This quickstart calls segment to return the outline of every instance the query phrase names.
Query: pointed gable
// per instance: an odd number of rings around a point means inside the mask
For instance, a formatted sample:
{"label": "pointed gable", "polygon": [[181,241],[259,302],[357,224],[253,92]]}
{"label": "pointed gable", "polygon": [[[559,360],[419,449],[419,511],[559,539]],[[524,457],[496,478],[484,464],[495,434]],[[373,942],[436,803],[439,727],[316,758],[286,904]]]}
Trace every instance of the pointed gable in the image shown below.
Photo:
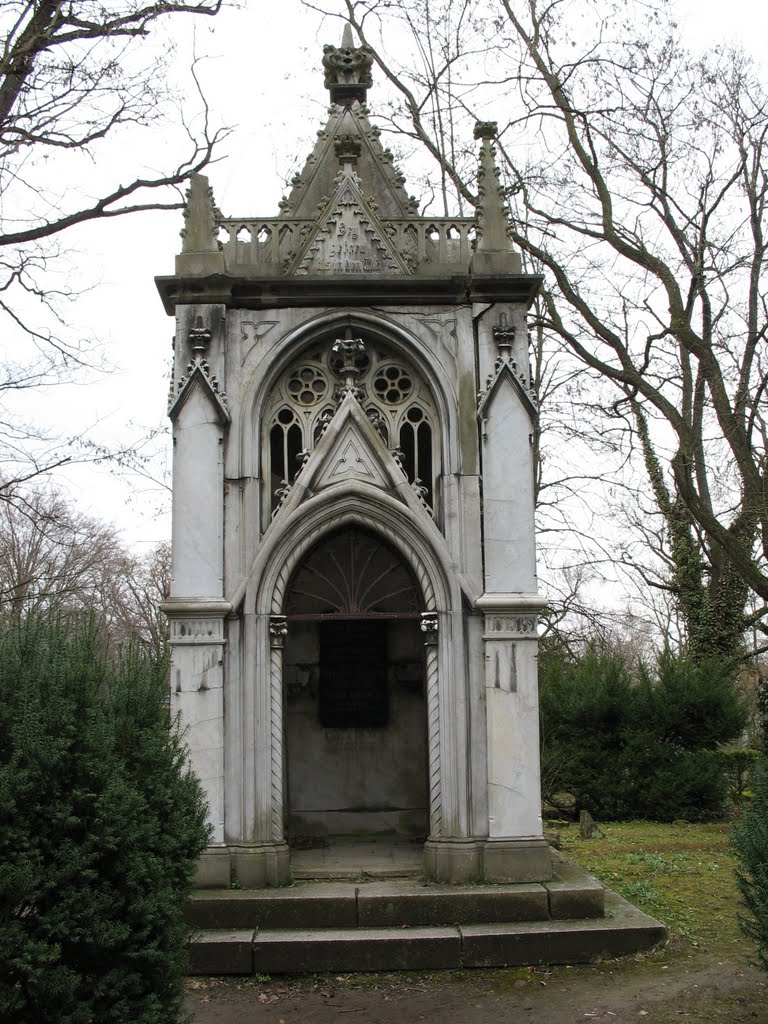
{"label": "pointed gable", "polygon": [[365,286],[374,300],[407,303],[426,294],[419,284],[429,280],[429,294],[443,302],[459,301],[468,291],[479,302],[512,296],[529,302],[538,286],[538,278],[521,274],[520,256],[510,250],[501,185],[493,159],[494,124],[479,124],[477,137],[482,139],[477,217],[421,216],[415,199],[406,193],[405,178],[380,140],[381,130],[370,122],[366,103],[372,80],[373,52],[365,45],[354,45],[351,28],[347,25],[340,47],[325,46],[323,65],[331,102],[328,119],[303,167],[292,180],[289,194],[281,200],[277,216],[221,216],[204,177],[194,178],[187,213],[187,237],[173,277],[157,279],[168,312],[180,302],[197,301],[205,294],[220,302],[239,301],[254,309],[294,303],[299,293],[337,305],[347,303],[348,277],[366,278]]}
{"label": "pointed gable", "polygon": [[314,232],[310,233],[303,246],[288,269],[289,274],[305,275],[310,273],[349,274],[373,273],[380,275],[411,273],[410,268],[392,245],[371,204],[365,197],[361,188],[361,180],[348,163],[334,178],[335,194],[322,213]]}
{"label": "pointed gable", "polygon": [[535,419],[537,415],[537,407],[529,385],[524,376],[518,369],[513,359],[500,359],[494,373],[489,376],[485,389],[478,395],[478,417],[482,420],[488,417],[489,411],[495,400],[501,388],[505,385],[510,388],[531,418]]}
{"label": "pointed gable", "polygon": [[382,455],[373,449],[361,431],[359,425],[353,421],[348,421],[335,439],[332,449],[322,467],[316,474],[313,483],[313,490],[319,491],[337,483],[352,480],[369,483],[384,489],[391,489],[392,481],[377,455]]}
{"label": "pointed gable", "polygon": [[434,529],[430,511],[366,415],[354,394],[348,391],[320,439],[275,514],[275,518],[287,516],[308,498],[336,485],[350,485],[363,484],[376,487],[401,501]]}
{"label": "pointed gable", "polygon": [[202,358],[197,358],[187,367],[187,375],[179,379],[175,390],[169,395],[168,415],[172,422],[176,422],[182,410],[189,401],[192,395],[202,394],[222,424],[230,423],[230,416],[226,403],[226,396],[220,390],[216,377],[211,374],[209,366],[206,360]]}
{"label": "pointed gable", "polygon": [[316,219],[318,208],[326,204],[335,191],[334,182],[341,166],[350,165],[360,178],[369,201],[375,204],[377,214],[383,218],[407,218],[417,215],[417,202],[405,192],[404,177],[394,163],[392,154],[382,146],[379,140],[380,130],[369,122],[366,108],[357,101],[347,106],[331,105],[328,122],[318,133],[317,141],[301,172],[293,178],[291,192],[281,204],[281,217],[296,219]]}

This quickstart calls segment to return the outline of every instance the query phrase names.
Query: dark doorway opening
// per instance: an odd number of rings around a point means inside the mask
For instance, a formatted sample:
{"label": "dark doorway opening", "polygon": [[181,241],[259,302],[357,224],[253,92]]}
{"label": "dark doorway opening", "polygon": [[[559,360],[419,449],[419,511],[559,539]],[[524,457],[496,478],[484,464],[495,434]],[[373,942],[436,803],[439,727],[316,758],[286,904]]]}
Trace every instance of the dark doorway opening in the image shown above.
{"label": "dark doorway opening", "polygon": [[286,781],[286,829],[290,842],[299,845],[341,837],[425,838],[428,806],[426,712],[424,690],[424,645],[419,626],[421,593],[413,573],[398,552],[371,532],[353,528],[333,533],[307,554],[295,571],[286,594],[287,639],[284,654]]}
{"label": "dark doorway opening", "polygon": [[387,621],[370,620],[322,621],[319,625],[319,723],[326,728],[358,728],[387,727],[389,716],[387,647]]}

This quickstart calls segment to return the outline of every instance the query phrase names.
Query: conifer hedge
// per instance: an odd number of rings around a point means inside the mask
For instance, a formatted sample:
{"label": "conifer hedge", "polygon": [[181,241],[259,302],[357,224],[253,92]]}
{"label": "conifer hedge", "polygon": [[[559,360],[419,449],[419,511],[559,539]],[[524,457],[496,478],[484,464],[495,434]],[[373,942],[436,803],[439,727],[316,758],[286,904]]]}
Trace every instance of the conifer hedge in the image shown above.
{"label": "conifer hedge", "polygon": [[741,823],[734,831],[734,843],[738,861],[737,881],[746,912],[739,917],[743,932],[756,943],[758,963],[768,972],[768,683],[763,679],[758,693],[762,722],[762,747],[759,767],[755,775],[753,802],[745,808]]}
{"label": "conifer hedge", "polygon": [[166,718],[164,668],[136,650],[129,650],[114,662],[107,659],[96,629],[87,624],[66,628],[55,623],[32,622],[0,628],[0,1020],[7,1024],[171,1024],[181,1019],[182,980],[186,964],[186,932],[180,916],[196,861],[208,840],[205,803],[198,781],[187,771],[183,742]]}
{"label": "conifer hedge", "polygon": [[714,754],[719,746],[738,737],[745,725],[746,711],[737,694],[728,668],[715,661],[696,663],[669,653],[663,654],[652,672],[641,665],[637,670],[619,653],[596,646],[575,657],[564,651],[545,647],[539,664],[542,741],[542,776],[546,783],[544,797],[557,805],[558,793],[565,793],[576,802],[576,810],[585,809],[600,820],[705,820],[722,813],[728,794],[723,762]]}

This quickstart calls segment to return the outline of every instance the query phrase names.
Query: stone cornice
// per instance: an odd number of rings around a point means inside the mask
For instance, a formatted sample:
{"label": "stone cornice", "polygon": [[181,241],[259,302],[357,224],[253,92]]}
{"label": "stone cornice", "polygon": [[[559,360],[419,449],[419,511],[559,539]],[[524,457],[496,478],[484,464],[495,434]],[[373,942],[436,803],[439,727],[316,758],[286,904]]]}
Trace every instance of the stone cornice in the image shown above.
{"label": "stone cornice", "polygon": [[541,284],[541,275],[485,275],[395,276],[387,278],[357,275],[287,277],[283,276],[240,276],[216,274],[205,276],[158,276],[155,281],[167,314],[173,316],[177,305],[220,303],[229,308],[252,309],[285,308],[312,306],[328,307],[356,305],[411,305],[418,304],[451,305],[473,302],[532,302]]}
{"label": "stone cornice", "polygon": [[160,610],[170,618],[195,618],[205,616],[223,618],[232,612],[232,607],[231,603],[221,598],[178,598],[170,597],[159,605]]}
{"label": "stone cornice", "polygon": [[538,594],[532,593],[486,593],[475,600],[475,605],[479,610],[489,613],[535,612],[542,611],[548,607],[548,602]]}

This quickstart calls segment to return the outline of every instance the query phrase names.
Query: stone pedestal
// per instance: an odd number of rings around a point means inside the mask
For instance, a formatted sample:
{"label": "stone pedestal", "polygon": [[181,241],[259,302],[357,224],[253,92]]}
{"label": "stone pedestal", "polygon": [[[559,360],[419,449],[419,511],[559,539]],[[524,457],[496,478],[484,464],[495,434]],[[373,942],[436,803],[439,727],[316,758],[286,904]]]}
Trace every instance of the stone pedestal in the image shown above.
{"label": "stone pedestal", "polygon": [[483,881],[483,842],[475,839],[447,839],[427,840],[424,849],[424,865],[427,878],[434,881],[452,884],[464,884]]}
{"label": "stone pedestal", "polygon": [[230,847],[231,867],[233,877],[242,889],[253,889],[286,885],[290,883],[290,855],[288,847],[285,843],[240,845]]}
{"label": "stone pedestal", "polygon": [[231,882],[230,854],[227,846],[209,846],[199,859],[195,876],[195,887],[199,889],[229,889]]}
{"label": "stone pedestal", "polygon": [[514,883],[547,881],[553,877],[553,869],[550,848],[545,839],[490,839],[483,845],[483,881],[491,883]]}

